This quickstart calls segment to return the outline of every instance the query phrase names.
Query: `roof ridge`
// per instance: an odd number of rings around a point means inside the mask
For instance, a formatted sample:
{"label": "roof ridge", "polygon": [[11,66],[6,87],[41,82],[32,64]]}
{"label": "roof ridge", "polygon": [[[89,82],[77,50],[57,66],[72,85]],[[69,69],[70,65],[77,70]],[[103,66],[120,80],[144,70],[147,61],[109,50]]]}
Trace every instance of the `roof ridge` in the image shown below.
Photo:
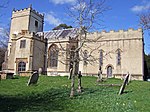
{"label": "roof ridge", "polygon": [[44,33],[48,32],[61,31],[69,30],[73,29],[71,30],[77,29],[79,28],[69,28],[67,29],[63,29],[55,30],[43,31]]}

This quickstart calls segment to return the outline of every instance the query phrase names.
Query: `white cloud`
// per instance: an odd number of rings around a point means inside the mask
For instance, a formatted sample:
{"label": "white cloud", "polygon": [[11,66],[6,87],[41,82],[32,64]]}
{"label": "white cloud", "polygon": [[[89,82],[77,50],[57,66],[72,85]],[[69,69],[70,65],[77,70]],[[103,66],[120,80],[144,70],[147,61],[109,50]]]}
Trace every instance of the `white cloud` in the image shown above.
{"label": "white cloud", "polygon": [[150,2],[142,2],[145,4],[141,5],[136,5],[130,9],[134,12],[138,12],[145,11],[150,9]]}
{"label": "white cloud", "polygon": [[49,0],[49,1],[54,3],[55,4],[60,4],[71,3],[75,3],[77,1],[75,0]]}
{"label": "white cloud", "polygon": [[53,12],[49,12],[51,13],[46,13],[45,16],[45,20],[48,24],[56,26],[62,23],[63,23],[60,19],[56,17],[56,14],[55,16]]}
{"label": "white cloud", "polygon": [[3,36],[4,36],[4,28],[1,28],[0,26],[0,35]]}
{"label": "white cloud", "polygon": [[86,3],[84,2],[80,3],[82,4],[77,4],[70,9],[74,10],[81,10],[87,7]]}

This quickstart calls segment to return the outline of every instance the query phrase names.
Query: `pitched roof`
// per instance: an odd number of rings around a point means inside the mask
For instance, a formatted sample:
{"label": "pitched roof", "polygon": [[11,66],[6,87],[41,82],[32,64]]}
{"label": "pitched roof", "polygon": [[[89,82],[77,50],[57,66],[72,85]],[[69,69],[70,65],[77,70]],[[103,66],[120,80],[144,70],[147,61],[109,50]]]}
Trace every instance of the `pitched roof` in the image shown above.
{"label": "pitched roof", "polygon": [[[64,38],[70,37],[71,38],[76,38],[76,37],[78,33],[78,28],[69,28],[69,29],[55,30],[50,31],[46,32],[44,32],[44,38],[51,39]],[[36,34],[41,35],[42,32],[39,32]]]}

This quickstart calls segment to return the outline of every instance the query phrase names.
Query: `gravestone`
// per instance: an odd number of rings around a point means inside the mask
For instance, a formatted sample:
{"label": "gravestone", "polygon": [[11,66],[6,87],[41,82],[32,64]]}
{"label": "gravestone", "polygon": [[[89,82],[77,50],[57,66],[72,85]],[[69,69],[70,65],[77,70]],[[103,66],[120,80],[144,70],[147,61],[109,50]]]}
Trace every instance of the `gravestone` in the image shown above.
{"label": "gravestone", "polygon": [[27,87],[28,86],[32,84],[36,84],[38,80],[39,76],[38,72],[37,71],[33,73],[30,77],[28,81]]}
{"label": "gravestone", "polygon": [[82,92],[81,79],[82,75],[80,70],[78,73],[78,87],[77,92],[80,93]]}
{"label": "gravestone", "polygon": [[100,70],[99,69],[98,74],[97,82],[101,82],[102,80],[102,71]]}
{"label": "gravestone", "polygon": [[127,73],[129,74],[128,85],[130,83],[132,79],[131,74]]}
{"label": "gravestone", "polygon": [[40,69],[39,67],[38,72],[40,76],[43,72],[43,69],[41,68]]}
{"label": "gravestone", "polygon": [[128,83],[129,78],[129,74],[128,73],[125,77],[125,78],[119,92],[119,95],[123,94],[125,87]]}

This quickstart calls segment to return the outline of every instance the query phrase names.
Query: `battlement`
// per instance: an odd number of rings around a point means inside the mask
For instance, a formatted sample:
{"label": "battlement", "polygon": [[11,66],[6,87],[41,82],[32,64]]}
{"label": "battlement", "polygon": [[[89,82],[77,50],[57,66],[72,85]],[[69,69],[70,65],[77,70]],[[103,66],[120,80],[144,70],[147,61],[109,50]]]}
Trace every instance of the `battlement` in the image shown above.
{"label": "battlement", "polygon": [[19,10],[13,9],[13,13],[12,11],[13,14],[18,13],[27,12],[25,11],[30,11],[34,13],[42,18],[44,18],[44,14],[40,13],[32,8],[31,4],[28,8],[21,9]]}
{"label": "battlement", "polygon": [[12,39],[14,39],[14,40],[19,38],[23,36],[26,37],[28,37],[33,38],[33,37],[39,40],[47,42],[46,41],[46,39],[44,37],[44,32],[36,33],[25,30],[20,30],[22,31],[17,34],[12,34]]}
{"label": "battlement", "polygon": [[131,28],[127,29],[129,30],[122,30],[114,31],[116,30],[111,30],[107,32],[106,30],[102,30],[101,32],[92,32],[88,33],[89,35],[96,34],[106,34],[113,33],[117,33],[130,32],[137,31],[142,32],[142,28],[135,29]]}
{"label": "battlement", "polygon": [[12,38],[16,38],[20,36],[26,35],[27,36],[31,36],[32,37],[36,35],[34,34],[36,33],[25,30],[20,30],[22,31],[15,34],[12,34]]}

